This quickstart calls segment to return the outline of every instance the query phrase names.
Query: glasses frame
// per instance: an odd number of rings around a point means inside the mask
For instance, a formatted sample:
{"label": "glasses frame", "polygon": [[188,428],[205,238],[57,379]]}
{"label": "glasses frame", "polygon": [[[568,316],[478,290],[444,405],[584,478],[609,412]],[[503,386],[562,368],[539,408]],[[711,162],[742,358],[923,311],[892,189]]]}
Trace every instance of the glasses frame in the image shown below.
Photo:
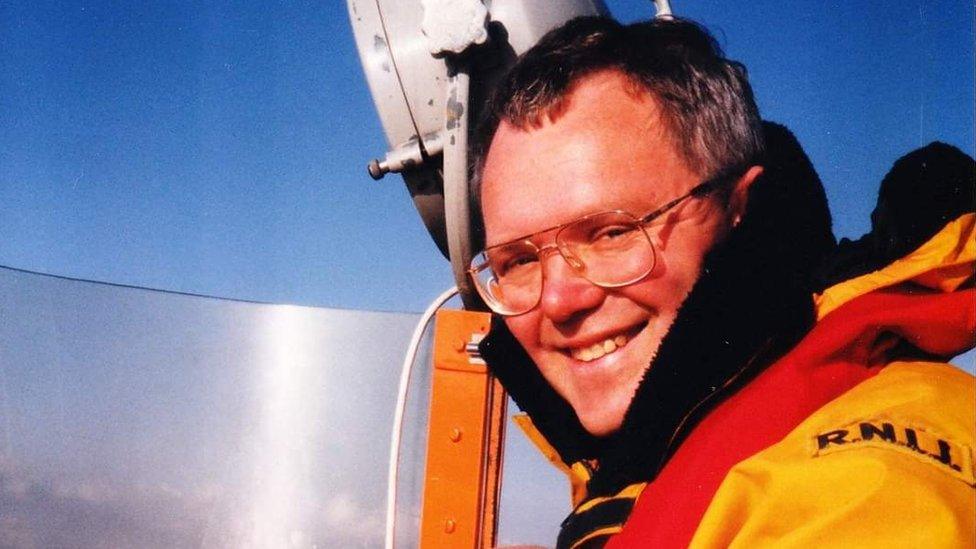
{"label": "glasses frame", "polygon": [[[652,271],[656,264],[657,251],[646,230],[647,225],[690,198],[702,198],[717,190],[727,179],[723,177],[707,180],[697,185],[685,194],[673,199],[645,215],[639,218],[628,212],[621,210],[609,210],[588,214],[574,220],[544,229],[501,243],[487,247],[482,253],[486,254],[492,250],[518,242],[526,242],[532,246],[540,260],[551,250],[556,250],[565,261],[576,271],[582,271],[584,266],[577,257],[569,256],[559,244],[559,236],[565,228],[594,217],[613,213],[626,215],[634,220],[643,233],[652,249],[652,261],[650,267],[637,277],[622,283],[610,284],[599,283],[581,274],[589,282],[603,288],[618,288],[633,284],[647,276]],[[537,306],[543,293],[540,286],[539,295],[531,306],[523,311],[514,312],[506,308],[491,295],[487,288],[483,288],[478,278],[478,273],[490,268],[486,261],[479,265],[468,267],[467,272],[475,288],[485,303],[493,312],[505,316],[516,316],[530,312]],[[555,231],[554,242],[538,248],[531,240],[534,236]],[[545,283],[544,274],[541,284]]]}

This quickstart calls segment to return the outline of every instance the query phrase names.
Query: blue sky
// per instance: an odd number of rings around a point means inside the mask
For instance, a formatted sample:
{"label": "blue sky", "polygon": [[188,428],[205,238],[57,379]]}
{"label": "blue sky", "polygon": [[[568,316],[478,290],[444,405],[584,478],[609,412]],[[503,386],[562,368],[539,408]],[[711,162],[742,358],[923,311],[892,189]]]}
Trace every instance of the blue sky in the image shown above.
{"label": "blue sky", "polygon": [[[447,264],[430,241],[397,175],[374,183],[363,170],[366,161],[385,152],[386,145],[355,50],[344,2],[243,3],[3,2],[0,11],[0,265],[74,277],[240,299],[362,309],[418,311],[452,282]],[[898,156],[938,138],[974,154],[973,16],[971,2],[714,2],[674,0],[674,11],[707,24],[732,56],[748,65],[763,116],[790,125],[806,148],[827,187],[838,236],[857,236],[867,230],[879,180]],[[623,21],[644,18],[652,12],[650,1],[608,0],[608,8]]]}

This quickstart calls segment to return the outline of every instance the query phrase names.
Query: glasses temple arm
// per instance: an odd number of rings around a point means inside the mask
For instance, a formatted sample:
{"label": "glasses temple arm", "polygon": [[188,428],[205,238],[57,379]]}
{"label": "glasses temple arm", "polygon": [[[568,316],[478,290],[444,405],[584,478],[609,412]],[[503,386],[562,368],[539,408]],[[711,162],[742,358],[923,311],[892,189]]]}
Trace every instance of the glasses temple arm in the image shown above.
{"label": "glasses temple arm", "polygon": [[646,215],[639,220],[642,225],[650,222],[657,218],[687,199],[693,197],[701,197],[713,192],[722,180],[717,179],[713,179],[704,182],[694,187],[686,194],[672,200]]}

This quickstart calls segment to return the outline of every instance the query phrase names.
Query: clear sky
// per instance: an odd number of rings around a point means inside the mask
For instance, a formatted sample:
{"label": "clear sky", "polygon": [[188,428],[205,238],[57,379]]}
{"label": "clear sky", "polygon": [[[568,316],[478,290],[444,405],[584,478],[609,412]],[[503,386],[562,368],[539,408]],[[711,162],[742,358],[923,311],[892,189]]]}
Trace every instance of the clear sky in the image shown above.
{"label": "clear sky", "polygon": [[[424,229],[397,175],[373,183],[363,165],[387,149],[361,70],[344,2],[163,3],[93,2],[2,2],[0,10],[0,265],[88,279],[249,300],[363,309],[418,311],[452,282],[448,267]],[[973,7],[964,1],[864,2],[726,2],[673,0],[675,13],[699,20],[712,29],[731,56],[747,64],[763,115],[793,128],[826,183],[838,236],[857,236],[868,229],[878,183],[896,157],[938,138],[974,154]],[[649,0],[607,0],[608,8],[623,21],[645,18],[653,12]]]}

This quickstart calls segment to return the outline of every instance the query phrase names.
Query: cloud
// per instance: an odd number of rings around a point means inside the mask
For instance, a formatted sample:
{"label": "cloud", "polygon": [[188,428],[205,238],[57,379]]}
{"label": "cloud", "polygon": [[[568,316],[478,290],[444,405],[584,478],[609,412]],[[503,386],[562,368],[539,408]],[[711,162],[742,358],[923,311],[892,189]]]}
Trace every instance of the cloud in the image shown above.
{"label": "cloud", "polygon": [[346,492],[339,492],[324,503],[322,510],[322,515],[326,527],[336,533],[341,533],[343,537],[360,545],[375,546],[381,545],[384,537],[385,527],[385,509],[382,505],[376,506],[367,506],[356,499],[352,493]]}
{"label": "cloud", "polygon": [[[209,481],[184,490],[166,483],[124,483],[114,478],[42,478],[11,466],[9,462],[0,465],[0,547],[26,548],[59,546],[82,547],[143,547],[206,546],[227,547],[260,545],[254,526],[239,510],[248,504],[246,495],[234,487]],[[324,498],[302,500],[289,513],[288,522],[293,525],[268,542],[285,547],[372,547],[382,545],[384,531],[383,506],[372,504],[355,491],[343,490]]]}

